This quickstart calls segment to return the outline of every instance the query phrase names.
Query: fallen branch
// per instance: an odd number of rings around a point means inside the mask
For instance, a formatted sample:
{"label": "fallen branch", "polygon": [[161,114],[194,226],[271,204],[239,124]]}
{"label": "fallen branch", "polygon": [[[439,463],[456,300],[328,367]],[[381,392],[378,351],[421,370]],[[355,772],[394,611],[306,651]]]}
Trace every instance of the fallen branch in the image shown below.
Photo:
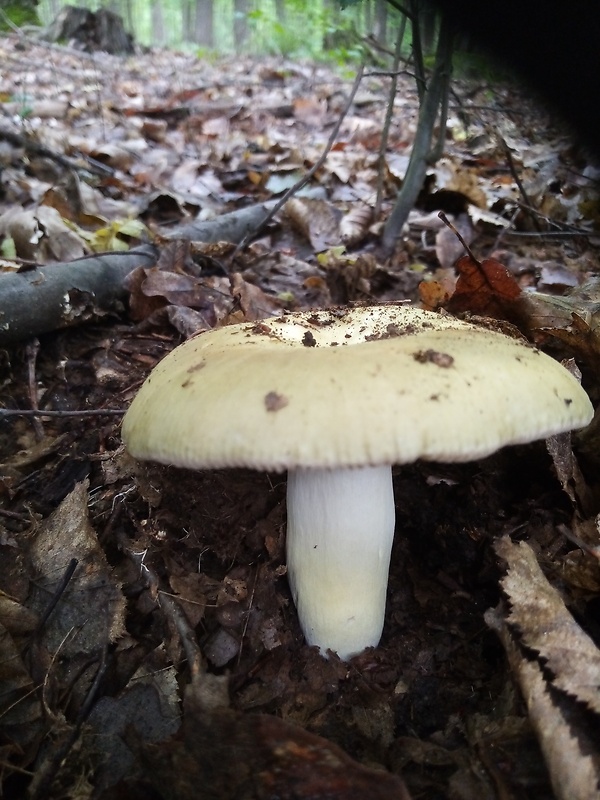
{"label": "fallen branch", "polygon": [[236,243],[242,241],[247,235],[251,235],[275,206],[278,201],[269,201],[227,213],[209,221],[194,221],[167,229],[162,233],[167,240],[175,240],[180,239],[210,243],[222,241]]}
{"label": "fallen branch", "polygon": [[16,147],[23,148],[26,152],[48,158],[54,161],[67,169],[71,169],[80,172],[92,173],[103,176],[114,173],[113,169],[97,161],[86,155],[82,155],[86,162],[85,166],[75,160],[64,155],[57,153],[26,135],[17,133],[0,127],[0,140],[4,140]]}
{"label": "fallen branch", "polygon": [[54,418],[80,418],[102,416],[123,416],[127,409],[90,409],[77,411],[55,410],[41,410],[37,409],[33,410],[11,409],[0,408],[0,419],[16,416],[34,418],[34,419],[43,417]]}
{"label": "fallen branch", "polygon": [[126,276],[136,267],[151,267],[158,255],[154,246],[144,245],[125,253],[114,253],[91,256],[66,263],[56,264],[19,272],[0,274],[0,345],[21,341],[46,332],[101,318],[107,314],[122,311],[127,294],[123,284]]}

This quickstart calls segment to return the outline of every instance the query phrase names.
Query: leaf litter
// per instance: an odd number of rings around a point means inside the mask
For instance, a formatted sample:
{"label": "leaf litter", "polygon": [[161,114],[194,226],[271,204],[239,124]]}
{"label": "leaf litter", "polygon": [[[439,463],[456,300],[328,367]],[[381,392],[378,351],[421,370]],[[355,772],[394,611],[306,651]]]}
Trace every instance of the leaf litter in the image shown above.
{"label": "leaf litter", "polygon": [[[128,277],[129,307],[84,326],[41,334],[37,350],[17,344],[2,351],[1,406],[64,413],[43,419],[0,415],[0,619],[1,777],[5,795],[38,797],[293,798],[333,797],[572,798],[597,796],[598,776],[598,489],[593,476],[599,460],[597,425],[569,440],[511,448],[471,465],[416,464],[394,473],[396,496],[401,497],[383,642],[347,663],[323,659],[303,644],[284,574],[284,476],[236,470],[197,473],[134,463],[121,449],[118,422],[101,409],[125,408],[152,367],[178,342],[200,330],[295,309],[366,300],[421,299],[509,330],[508,321],[559,358],[575,358],[590,396],[598,400],[597,259],[594,243],[593,171],[549,119],[544,140],[539,135],[544,113],[519,96],[518,107],[535,120],[533,137],[524,117],[464,109],[469,123],[451,121],[445,156],[431,171],[429,194],[413,213],[394,259],[381,263],[377,255],[378,220],[372,218],[377,176],[377,113],[385,114],[385,80],[370,76],[343,123],[337,144],[310,184],[232,264],[238,233],[197,241],[185,232],[223,222],[223,214],[269,202],[318,161],[351,84],[326,67],[274,60],[268,67],[244,58],[214,64],[181,54],[155,52],[123,61],[102,53],[83,63],[71,52],[51,51],[9,36],[0,44],[7,69],[4,125],[24,141],[9,145],[0,209],[3,251],[14,269],[134,245],[150,231],[159,250],[155,266],[140,267]],[[388,209],[403,173],[417,113],[415,92],[402,83],[386,169]],[[453,264],[462,251],[425,217],[441,204],[483,259],[464,256],[456,274]],[[549,237],[527,238],[533,226],[507,165],[506,146]],[[74,170],[47,156],[22,155],[37,140],[77,165]],[[19,89],[35,73],[35,93],[25,110]],[[515,105],[515,87],[495,91],[499,104]],[[68,415],[83,409],[101,412],[93,419]],[[553,230],[577,235],[553,240]],[[64,77],[56,99],[56,70]]]}

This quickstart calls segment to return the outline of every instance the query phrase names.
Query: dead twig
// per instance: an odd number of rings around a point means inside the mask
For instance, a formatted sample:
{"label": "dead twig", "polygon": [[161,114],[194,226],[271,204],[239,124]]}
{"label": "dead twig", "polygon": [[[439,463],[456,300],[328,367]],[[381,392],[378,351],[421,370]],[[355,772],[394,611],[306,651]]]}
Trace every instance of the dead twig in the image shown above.
{"label": "dead twig", "polygon": [[87,417],[125,415],[125,409],[94,409],[77,411],[59,410],[42,410],[32,409],[28,410],[12,409],[0,409],[0,419],[13,416],[37,418],[43,417],[54,418],[72,418]]}
{"label": "dead twig", "polygon": [[69,563],[44,612],[35,630],[33,635],[36,636],[42,631],[53,611],[67,587],[79,563],[77,559],[73,558]]}
{"label": "dead twig", "polygon": [[107,667],[108,646],[104,646],[97,671],[93,681],[79,710],[74,726],[68,734],[51,748],[40,765],[35,771],[34,776],[29,787],[28,796],[30,800],[36,800],[47,797],[49,789],[56,777],[66,757],[77,741],[83,724],[91,711]]}
{"label": "dead twig", "polygon": [[124,553],[140,568],[140,572],[146,585],[156,596],[159,606],[179,636],[188,664],[192,680],[196,679],[205,672],[203,655],[197,642],[195,634],[178,602],[166,592],[160,589],[160,579],[156,572],[146,561],[147,549],[141,553],[133,551],[124,534],[120,533],[117,536],[119,546]]}
{"label": "dead twig", "polygon": [[113,175],[114,169],[86,156],[81,155],[86,161],[85,165],[63,155],[55,152],[25,135],[2,128],[0,130],[0,138],[8,142],[16,147],[22,148],[28,153],[48,158],[54,161],[67,169],[85,173],[93,173],[100,176]]}
{"label": "dead twig", "polygon": [[[29,399],[32,411],[38,412],[39,410],[36,381],[36,367],[37,357],[40,347],[39,339],[35,337],[26,345],[27,367],[27,378]],[[33,426],[36,438],[39,441],[43,440],[44,432],[43,426],[38,416],[33,416]]]}

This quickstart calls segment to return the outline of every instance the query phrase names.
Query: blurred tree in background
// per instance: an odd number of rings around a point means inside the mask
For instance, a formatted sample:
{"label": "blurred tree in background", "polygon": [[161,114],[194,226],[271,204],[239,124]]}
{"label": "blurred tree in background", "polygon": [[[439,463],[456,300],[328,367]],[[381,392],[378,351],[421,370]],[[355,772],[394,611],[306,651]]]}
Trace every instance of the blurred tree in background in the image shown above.
{"label": "blurred tree in background", "polygon": [[20,0],[0,0],[0,8],[4,4],[22,7],[38,4],[40,19],[47,25],[66,4],[76,5],[95,11],[102,7],[118,14],[123,18],[127,30],[140,44],[173,47],[194,47],[221,52],[265,53],[314,58],[333,56],[342,61],[359,59],[361,55],[360,45],[362,37],[373,37],[385,48],[389,39],[394,42],[399,12],[386,0],[366,0],[343,7],[339,0],[69,0]]}

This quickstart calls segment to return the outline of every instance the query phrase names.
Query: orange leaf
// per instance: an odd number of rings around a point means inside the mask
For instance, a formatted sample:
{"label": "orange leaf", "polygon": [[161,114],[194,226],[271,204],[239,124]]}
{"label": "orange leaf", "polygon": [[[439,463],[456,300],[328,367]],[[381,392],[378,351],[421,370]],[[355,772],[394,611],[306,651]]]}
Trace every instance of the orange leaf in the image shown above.
{"label": "orange leaf", "polygon": [[427,310],[436,310],[445,306],[449,298],[449,294],[445,287],[439,282],[434,280],[432,281],[422,281],[418,286],[419,297],[423,306]]}
{"label": "orange leaf", "polygon": [[511,306],[521,293],[520,287],[507,268],[494,258],[486,259],[480,262],[466,254],[456,262],[456,268],[459,274],[455,291],[448,303],[447,308],[453,313],[469,311],[484,316],[503,318],[510,314]]}

